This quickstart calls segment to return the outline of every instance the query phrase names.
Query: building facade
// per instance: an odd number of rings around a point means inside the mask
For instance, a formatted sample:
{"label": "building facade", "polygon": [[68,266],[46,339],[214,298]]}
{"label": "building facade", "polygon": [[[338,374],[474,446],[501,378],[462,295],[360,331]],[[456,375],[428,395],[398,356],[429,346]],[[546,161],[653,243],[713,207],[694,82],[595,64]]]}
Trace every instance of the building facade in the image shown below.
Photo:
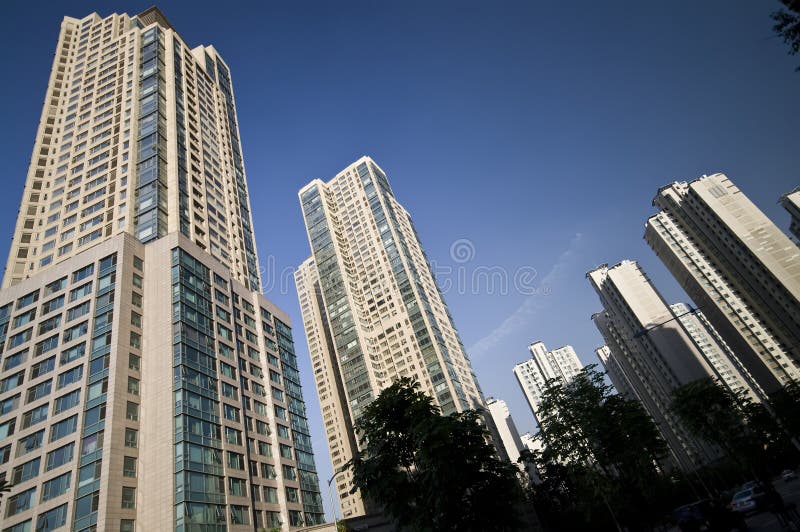
{"label": "building facade", "polygon": [[790,232],[794,235],[796,242],[800,244],[800,187],[799,187],[781,197],[781,203],[791,216],[790,226]]}
{"label": "building facade", "polygon": [[548,352],[543,342],[538,341],[529,345],[528,349],[531,354],[531,359],[515,365],[513,369],[514,374],[538,423],[538,411],[547,381],[551,379],[557,379],[565,383],[571,381],[574,376],[581,371],[582,365],[571,345],[566,345]]}
{"label": "building facade", "polygon": [[716,377],[713,367],[705,360],[691,338],[637,263],[632,261],[624,261],[612,267],[603,265],[587,273],[587,277],[600,298],[604,311],[596,314],[592,318],[606,342],[615,370],[611,374],[623,390],[630,387],[654,420],[671,450],[677,464],[682,470],[693,470],[714,457],[713,452],[687,432],[670,409],[672,393],[678,387],[700,378]]}
{"label": "building facade", "polygon": [[[362,157],[328,181],[314,180],[300,190],[299,197],[313,255],[298,268],[295,278],[333,466],[336,471],[352,457],[356,444],[352,427],[368,404],[398,377],[414,377],[445,414],[476,408],[485,411],[485,403],[469,361],[408,213],[395,198],[385,174],[371,158]],[[337,476],[337,490],[344,518],[359,515],[366,510],[358,493],[350,494],[351,480],[347,472]]]}
{"label": "building facade", "polygon": [[0,299],[0,474],[14,486],[0,503],[3,530],[138,530],[215,531],[297,527],[322,522],[323,513],[288,316],[259,293],[260,281],[229,70],[211,46],[189,49],[159,11],[153,7],[141,14],[64,18]]}
{"label": "building facade", "polygon": [[515,464],[519,461],[520,452],[524,447],[518,431],[505,401],[493,398],[487,398],[487,407],[501,440],[506,459]]}
{"label": "building facade", "polygon": [[800,249],[777,227],[723,174],[713,174],[687,182],[677,182],[662,188],[652,203],[662,211],[647,220],[645,239],[762,389],[768,394],[793,381],[800,381]]}
{"label": "building facade", "polygon": [[[629,380],[622,365],[616,359],[610,348],[606,344],[595,349],[596,354],[618,394],[630,400],[641,400]],[[603,319],[599,315],[597,319]]]}

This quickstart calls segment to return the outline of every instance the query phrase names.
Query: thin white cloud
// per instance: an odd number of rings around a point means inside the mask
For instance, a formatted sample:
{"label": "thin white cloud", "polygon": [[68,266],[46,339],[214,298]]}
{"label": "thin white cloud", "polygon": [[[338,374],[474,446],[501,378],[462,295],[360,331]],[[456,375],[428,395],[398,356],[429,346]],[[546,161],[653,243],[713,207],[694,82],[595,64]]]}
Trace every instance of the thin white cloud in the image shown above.
{"label": "thin white cloud", "polygon": [[565,271],[575,260],[582,242],[582,234],[577,232],[571,240],[566,250],[561,254],[548,272],[542,279],[539,286],[540,292],[526,298],[519,307],[488,335],[480,339],[467,350],[468,355],[474,360],[486,354],[493,352],[503,339],[519,331],[530,327],[532,320],[539,311],[546,307],[548,297],[544,294],[553,291],[553,287],[561,281]]}

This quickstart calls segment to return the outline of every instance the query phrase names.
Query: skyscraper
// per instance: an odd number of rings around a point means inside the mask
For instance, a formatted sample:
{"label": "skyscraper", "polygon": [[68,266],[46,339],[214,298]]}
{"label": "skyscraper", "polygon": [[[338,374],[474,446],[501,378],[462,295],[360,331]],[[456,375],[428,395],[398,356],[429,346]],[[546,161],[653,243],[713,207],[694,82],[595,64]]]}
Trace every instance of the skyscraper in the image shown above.
{"label": "skyscraper", "polygon": [[520,452],[524,447],[518,431],[505,401],[493,398],[489,398],[486,403],[489,412],[493,420],[499,434],[506,459],[516,464],[520,456]]}
{"label": "skyscraper", "polygon": [[[587,273],[587,277],[600,298],[604,311],[591,316],[604,338],[614,361],[622,369],[615,374],[626,376],[628,384],[659,427],[663,437],[669,445],[677,463],[683,470],[692,470],[713,457],[709,449],[685,430],[670,409],[672,391],[680,386],[700,378],[715,377],[714,369],[703,357],[700,351],[637,263],[632,261],[624,261],[612,267],[603,265]],[[618,376],[615,384],[623,382]]]}
{"label": "skyscraper", "polygon": [[[415,378],[445,414],[476,408],[485,410],[484,399],[408,212],[396,200],[385,174],[372,159],[363,156],[327,182],[314,180],[300,190],[299,197],[313,255],[301,265],[295,276],[333,467],[337,469],[351,458],[356,446],[353,429],[365,406],[397,378],[406,376]],[[351,476],[346,472],[337,477],[337,490],[344,517],[362,515],[366,511],[358,494],[349,494]]]}
{"label": "skyscraper", "polygon": [[662,211],[647,220],[645,239],[764,391],[769,394],[788,382],[800,380],[800,249],[776,226],[723,174],[712,174],[688,182],[677,182],[661,188],[652,203]]}
{"label": "skyscraper", "polygon": [[781,197],[781,203],[785,209],[789,212],[791,219],[790,226],[790,230],[795,237],[798,243],[800,243],[800,187],[798,187]]}
{"label": "skyscraper", "polygon": [[0,473],[15,485],[0,503],[4,530],[49,530],[65,526],[75,530],[251,530],[255,527],[293,526],[322,522],[322,509],[288,316],[259,293],[260,281],[229,69],[213,47],[189,48],[156,8],[137,15],[66,17],[63,21],[0,298]]}
{"label": "skyscraper", "polygon": [[547,380],[558,379],[565,383],[570,381],[583,367],[574,350],[569,344],[551,351],[547,350],[543,342],[537,341],[528,346],[532,358],[514,366],[513,371],[520,385],[533,414],[538,423],[538,411]]}
{"label": "skyscraper", "polygon": [[620,395],[630,400],[641,400],[631,384],[621,364],[615,358],[611,350],[606,344],[594,350],[614,387]]}

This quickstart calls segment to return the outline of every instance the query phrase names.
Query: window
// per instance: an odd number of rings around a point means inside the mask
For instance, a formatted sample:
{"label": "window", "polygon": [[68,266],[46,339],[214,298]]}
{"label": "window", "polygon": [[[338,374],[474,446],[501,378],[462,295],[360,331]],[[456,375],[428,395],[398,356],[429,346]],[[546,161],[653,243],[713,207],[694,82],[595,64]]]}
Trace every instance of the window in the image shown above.
{"label": "window", "polygon": [[135,429],[127,428],[125,430],[125,447],[133,448],[137,448],[138,433]]}
{"label": "window", "polygon": [[45,404],[23,413],[21,429],[26,429],[47,419],[49,404]]}
{"label": "window", "polygon": [[136,292],[132,292],[131,299],[131,304],[135,306],[141,308],[142,306],[142,296]]}
{"label": "window", "polygon": [[279,444],[280,446],[280,453],[281,457],[289,459],[292,459],[292,447],[284,444]]}
{"label": "window", "polygon": [[17,394],[0,401],[0,415],[4,416],[4,415],[9,413],[15,410],[19,406],[21,394]]}
{"label": "window", "polygon": [[242,497],[246,496],[246,480],[233,477],[229,477],[229,494],[232,495]]}
{"label": "window", "polygon": [[17,446],[16,456],[19,457],[29,453],[41,447],[43,441],[44,429],[19,439]]}
{"label": "window", "polygon": [[37,290],[22,297],[17,300],[15,309],[18,310],[27,306],[37,301],[39,297],[39,291]]}
{"label": "window", "polygon": [[287,465],[283,465],[282,468],[283,474],[285,479],[292,480],[297,480],[297,476],[295,468],[291,466]]}
{"label": "window", "polygon": [[65,300],[65,296],[61,295],[46,302],[42,304],[42,314],[44,315],[62,307],[63,307]]}
{"label": "window", "polygon": [[40,458],[36,458],[34,459],[15,467],[12,472],[11,479],[11,483],[15,485],[35,477],[38,476],[40,467]]}
{"label": "window", "polygon": [[14,335],[9,338],[7,348],[12,349],[30,340],[32,333],[33,329],[30,328]]}
{"label": "window", "polygon": [[131,509],[135,508],[135,488],[131,487],[122,487],[122,498],[121,507],[124,509]]}
{"label": "window", "polygon": [[67,435],[74,433],[77,428],[77,414],[52,425],[50,431],[50,436],[49,441],[52,442],[57,440]]}
{"label": "window", "polygon": [[89,494],[78,499],[75,504],[75,513],[74,518],[77,520],[87,516],[98,510],[99,502],[99,490]]}
{"label": "window", "polygon": [[42,532],[54,530],[66,525],[67,515],[67,505],[66,503],[43,513],[37,518],[36,527],[36,532]]}
{"label": "window", "polygon": [[128,401],[126,405],[126,419],[133,421],[137,421],[138,417],[139,405],[136,403]]}
{"label": "window", "polygon": [[134,268],[140,271],[143,271],[143,260],[140,258],[134,255],[133,260],[133,264]]}
{"label": "window", "polygon": [[274,487],[264,486],[264,497],[266,502],[274,503],[278,503],[278,495],[277,488]]}
{"label": "window", "polygon": [[83,370],[83,366],[80,365],[59,374],[57,380],[57,389],[60,389],[64,387],[79,381],[82,377]]}
{"label": "window", "polygon": [[240,416],[239,409],[227,404],[223,404],[224,418],[236,422],[240,422]]}
{"label": "window", "polygon": [[132,348],[139,349],[141,349],[141,336],[140,334],[133,331],[130,332],[129,344]]}
{"label": "window", "polygon": [[35,495],[36,488],[34,487],[14,495],[8,497],[6,505],[6,518],[10,517],[17,514],[32,508],[35,501],[34,493]]}
{"label": "window", "polygon": [[57,348],[59,340],[58,334],[56,334],[35,344],[34,351],[34,357],[37,357],[50,351]]}
{"label": "window", "polygon": [[83,285],[73,289],[70,292],[69,301],[71,302],[81,298],[92,293],[92,283],[91,281]]}
{"label": "window", "polygon": [[90,308],[90,304],[89,300],[84,302],[67,310],[67,322],[72,321],[81,317],[89,313]]}
{"label": "window", "polygon": [[3,532],[31,532],[31,518],[11,526],[3,529]]}
{"label": "window", "polygon": [[230,505],[230,511],[232,525],[233,524],[249,525],[249,507],[245,506],[235,505]]}
{"label": "window", "polygon": [[262,477],[266,479],[272,480],[277,478],[277,472],[274,465],[262,463],[261,465],[262,473]]}
{"label": "window", "polygon": [[55,329],[60,326],[62,316],[59,313],[59,315],[49,318],[41,322],[38,327],[38,334],[41,335]]}
{"label": "window", "polygon": [[139,314],[133,311],[131,311],[131,325],[140,328],[142,327],[142,318],[141,314]]}
{"label": "window", "polygon": [[272,457],[272,448],[271,444],[265,442],[259,441],[258,444],[259,454],[262,456],[268,457]]}
{"label": "window", "polygon": [[[88,455],[90,455],[98,451],[102,450],[104,443],[104,430],[99,430],[99,431],[83,438],[81,442],[81,460],[90,460],[85,458]],[[98,460],[97,465],[97,476],[99,479],[100,463]],[[80,485],[83,485],[83,476],[82,474]],[[83,471],[86,467],[80,469]]]}
{"label": "window", "polygon": [[67,364],[82,357],[85,353],[86,343],[81,343],[70,348],[63,352],[60,357],[60,364],[62,365]]}
{"label": "window", "polygon": [[27,358],[28,348],[18,352],[7,356],[3,364],[3,371],[6,371],[18,366],[24,362]]}
{"label": "window", "polygon": [[73,458],[74,454],[74,442],[58,448],[52,451],[47,453],[46,458],[45,471],[49,471],[70,462]]}
{"label": "window", "polygon": [[228,463],[228,467],[233,469],[244,470],[244,459],[242,454],[231,452],[227,452]]}
{"label": "window", "polygon": [[49,358],[35,364],[31,368],[30,379],[32,380],[37,378],[50,372],[54,370],[55,364],[55,356]]}
{"label": "window", "polygon": [[88,277],[93,274],[94,270],[94,264],[90,264],[72,273],[72,283],[78,282]]}
{"label": "window", "polygon": [[55,399],[53,415],[55,415],[70,409],[78,405],[80,401],[80,388],[59,397]]}
{"label": "window", "polygon": [[131,353],[130,355],[129,353],[129,363],[128,365],[130,370],[139,371],[140,369],[140,357],[137,355]]}
{"label": "window", "polygon": [[65,288],[67,283],[67,276],[61,278],[46,285],[44,289],[44,295],[45,297],[55,293]]}
{"label": "window", "polygon": [[67,472],[42,484],[42,502],[46,501],[64,494],[66,493],[70,486],[71,476],[71,472]]}
{"label": "window", "polygon": [[128,377],[128,381],[127,388],[128,393],[138,396],[139,394],[139,380],[132,377]]}
{"label": "window", "polygon": [[136,475],[137,460],[135,457],[125,456],[123,466],[123,476],[128,477],[135,477]]}
{"label": "window", "polygon": [[120,532],[135,532],[135,521],[128,519],[121,519],[120,522]]}
{"label": "window", "polygon": [[295,503],[299,502],[299,497],[297,488],[287,487],[285,489],[286,492],[287,502],[291,503]]}
{"label": "window", "polygon": [[52,384],[52,380],[47,380],[36,385],[28,389],[26,393],[26,405],[48,395],[50,393]]}
{"label": "window", "polygon": [[24,381],[24,371],[22,371],[0,380],[0,393],[3,393],[12,390],[21,385]]}

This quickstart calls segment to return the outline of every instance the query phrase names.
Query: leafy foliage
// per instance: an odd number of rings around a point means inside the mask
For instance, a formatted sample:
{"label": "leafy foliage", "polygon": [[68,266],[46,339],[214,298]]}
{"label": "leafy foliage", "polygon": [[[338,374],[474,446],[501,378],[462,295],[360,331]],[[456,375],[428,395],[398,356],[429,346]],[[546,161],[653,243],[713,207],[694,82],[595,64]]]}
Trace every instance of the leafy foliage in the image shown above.
{"label": "leafy foliage", "polygon": [[382,506],[384,513],[394,519],[400,527],[416,531],[450,531],[517,530],[520,525],[514,507],[523,499],[515,466],[497,458],[493,448],[486,441],[487,434],[479,422],[479,415],[474,410],[442,417],[430,397],[419,391],[419,384],[405,377],[383,391],[366,409],[356,426],[363,451],[350,462],[354,475],[355,489],[359,489],[367,499]]}
{"label": "leafy foliage", "polygon": [[585,368],[568,383],[553,379],[547,383],[538,412],[540,424],[539,439],[544,443],[544,450],[532,456],[544,482],[533,490],[537,508],[552,521],[567,522],[574,528],[590,526],[594,528],[614,528],[623,524],[634,527],[643,525],[653,518],[652,510],[665,502],[661,488],[666,479],[662,478],[657,464],[667,454],[667,448],[654,423],[638,401],[631,401],[613,393],[611,386],[605,383],[603,376],[593,365]]}
{"label": "leafy foliage", "polygon": [[[770,15],[774,22],[773,29],[777,35],[779,35],[789,47],[789,55],[795,55],[800,53],[800,1],[796,0],[782,0],[781,2],[786,8],[774,12]],[[800,66],[795,70],[800,71]]]}

